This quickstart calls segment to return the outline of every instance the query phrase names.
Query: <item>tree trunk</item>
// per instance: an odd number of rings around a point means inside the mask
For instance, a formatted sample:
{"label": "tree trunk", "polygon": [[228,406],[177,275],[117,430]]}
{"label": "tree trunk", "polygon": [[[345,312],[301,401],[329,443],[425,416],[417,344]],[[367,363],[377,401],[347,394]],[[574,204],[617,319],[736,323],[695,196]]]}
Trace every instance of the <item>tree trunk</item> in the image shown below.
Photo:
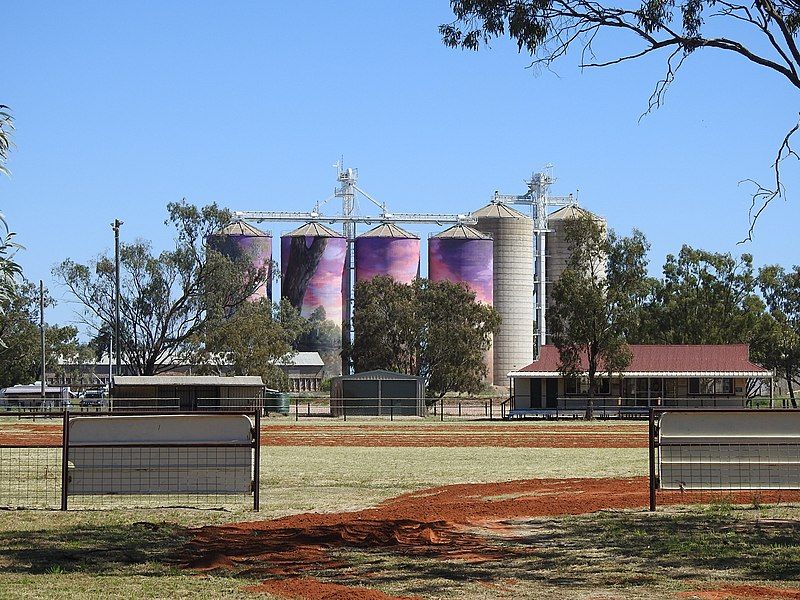
{"label": "tree trunk", "polygon": [[785,371],[787,384],[789,392],[792,408],[798,408],[797,402],[795,396],[793,388],[792,381],[791,370],[787,364]]}
{"label": "tree trunk", "polygon": [[594,377],[590,377],[589,384],[589,395],[587,401],[586,409],[584,418],[587,420],[592,420],[594,417],[594,407],[595,389],[595,385]]}

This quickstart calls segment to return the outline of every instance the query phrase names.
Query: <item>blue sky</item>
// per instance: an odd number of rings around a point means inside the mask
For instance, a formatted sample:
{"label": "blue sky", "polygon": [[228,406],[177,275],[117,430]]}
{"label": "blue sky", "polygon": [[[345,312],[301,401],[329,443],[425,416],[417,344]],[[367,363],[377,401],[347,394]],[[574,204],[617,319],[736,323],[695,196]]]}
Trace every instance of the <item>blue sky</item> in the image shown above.
{"label": "blue sky", "polygon": [[[796,225],[800,212],[800,184],[795,167],[787,169],[790,202],[778,202],[761,218],[753,244],[735,245],[747,232],[748,188],[738,184],[745,177],[766,180],[777,145],[797,117],[798,96],[780,78],[732,56],[711,52],[696,53],[686,62],[663,107],[639,121],[653,86],[663,71],[663,58],[656,57],[611,68],[579,71],[573,56],[555,65],[556,73],[535,73],[510,42],[497,41],[491,49],[472,54],[443,47],[436,26],[451,19],[447,0],[288,3],[264,2],[11,3],[4,8],[4,56],[0,102],[12,106],[17,125],[10,177],[0,180],[0,207],[27,250],[17,255],[29,279],[44,278],[56,297],[64,296],[50,276],[51,267],[68,256],[81,262],[113,247],[111,220],[123,219],[123,239],[146,238],[159,248],[171,243],[171,233],[163,224],[166,203],[184,197],[197,204],[215,202],[240,210],[307,210],[333,191],[337,157],[360,170],[360,185],[395,211],[465,212],[485,205],[496,188],[509,194],[524,191],[522,180],[547,162],[555,165],[557,195],[578,191],[581,204],[605,217],[620,234],[638,226],[652,242],[651,269],[657,273],[668,252],[677,252],[683,242],[714,251],[753,252],[757,263],[796,264]],[[600,56],[611,56],[625,43],[612,36],[596,47]],[[73,308],[64,301],[50,313],[50,321],[69,322]],[[275,236],[290,225],[275,225]]]}

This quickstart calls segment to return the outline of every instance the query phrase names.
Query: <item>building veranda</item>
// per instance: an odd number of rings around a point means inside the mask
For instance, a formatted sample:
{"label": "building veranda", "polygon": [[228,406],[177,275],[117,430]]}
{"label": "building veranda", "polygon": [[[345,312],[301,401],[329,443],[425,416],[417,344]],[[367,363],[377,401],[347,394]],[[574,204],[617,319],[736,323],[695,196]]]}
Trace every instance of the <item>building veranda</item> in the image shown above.
{"label": "building veranda", "polygon": [[[626,369],[611,376],[601,375],[594,403],[596,407],[620,414],[625,411],[640,412],[651,407],[743,407],[751,405],[753,396],[768,398],[772,406],[773,372],[750,361],[748,344],[731,345],[631,345],[632,360]],[[546,415],[554,411],[585,411],[589,393],[587,377],[564,377],[560,371],[560,361],[557,347],[550,345],[542,346],[539,359],[519,370],[508,374],[510,382],[510,416]],[[581,360],[584,373],[588,367],[585,355]]]}

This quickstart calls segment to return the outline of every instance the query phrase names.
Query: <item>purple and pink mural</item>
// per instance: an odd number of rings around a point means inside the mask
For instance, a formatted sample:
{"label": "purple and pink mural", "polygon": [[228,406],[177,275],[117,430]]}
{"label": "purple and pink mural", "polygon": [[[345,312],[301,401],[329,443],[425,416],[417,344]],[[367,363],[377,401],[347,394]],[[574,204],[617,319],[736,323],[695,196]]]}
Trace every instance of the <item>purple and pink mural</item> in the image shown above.
{"label": "purple and pink mural", "polygon": [[369,280],[376,276],[387,275],[400,283],[409,284],[419,276],[420,258],[420,241],[418,237],[392,224],[383,224],[355,239],[355,279],[356,283]]}
{"label": "purple and pink mural", "polygon": [[312,223],[281,237],[281,266],[282,280],[281,284],[282,296],[288,299],[306,318],[310,318],[314,312],[321,308],[325,311],[326,320],[341,330],[343,318],[343,300],[344,274],[347,245],[346,239],[328,228],[318,224]]}
{"label": "purple and pink mural", "polygon": [[[493,305],[493,240],[485,234],[464,225],[457,225],[428,239],[429,277],[431,281],[449,281],[466,284],[476,295],[476,300],[489,305]],[[491,383],[494,377],[493,364],[493,351],[490,347],[483,356],[487,368],[486,381]]]}
{"label": "purple and pink mural", "polygon": [[265,278],[250,298],[251,301],[257,301],[263,298],[272,300],[272,235],[243,222],[234,222],[215,234],[209,235],[207,239],[207,245],[234,262],[245,259],[257,269],[266,269]]}
{"label": "purple and pink mural", "polygon": [[428,243],[429,279],[433,281],[465,282],[476,294],[476,300],[491,305],[493,301],[493,240],[471,228],[463,226],[456,226],[430,238]]}

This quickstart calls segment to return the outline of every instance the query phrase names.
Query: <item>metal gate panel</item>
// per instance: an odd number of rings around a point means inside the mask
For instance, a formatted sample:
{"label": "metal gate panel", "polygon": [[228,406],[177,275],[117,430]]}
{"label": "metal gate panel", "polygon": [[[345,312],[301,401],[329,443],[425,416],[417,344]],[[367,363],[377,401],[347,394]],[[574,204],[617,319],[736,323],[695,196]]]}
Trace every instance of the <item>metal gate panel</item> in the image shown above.
{"label": "metal gate panel", "polygon": [[253,484],[253,423],[246,415],[190,415],[171,415],[80,417],[71,418],[69,424],[69,441],[68,494],[73,495],[106,494],[168,494],[177,493],[200,494],[248,494]]}
{"label": "metal gate panel", "polygon": [[666,490],[739,489],[800,489],[800,412],[744,410],[687,410],[683,411],[668,411],[661,414],[658,425],[658,445],[659,487]]}

